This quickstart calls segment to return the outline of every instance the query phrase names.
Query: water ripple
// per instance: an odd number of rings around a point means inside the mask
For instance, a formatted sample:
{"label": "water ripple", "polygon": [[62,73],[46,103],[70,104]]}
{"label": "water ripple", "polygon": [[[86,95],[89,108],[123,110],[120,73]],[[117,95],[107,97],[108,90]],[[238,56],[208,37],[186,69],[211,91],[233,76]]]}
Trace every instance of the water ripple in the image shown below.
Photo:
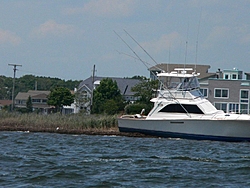
{"label": "water ripple", "polygon": [[249,143],[234,143],[201,141],[194,141],[182,139],[135,138],[129,137],[107,136],[70,135],[39,133],[16,132],[0,132],[0,187],[144,187],[249,187],[250,185],[247,180],[250,178],[250,166]]}

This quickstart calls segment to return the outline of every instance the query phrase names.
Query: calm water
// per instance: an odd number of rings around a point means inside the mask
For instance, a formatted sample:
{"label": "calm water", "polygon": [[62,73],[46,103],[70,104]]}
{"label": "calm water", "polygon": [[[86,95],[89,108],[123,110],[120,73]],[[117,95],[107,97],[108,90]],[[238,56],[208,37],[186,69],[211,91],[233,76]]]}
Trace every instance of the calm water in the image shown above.
{"label": "calm water", "polygon": [[60,134],[38,133],[12,132],[0,132],[0,187],[111,187],[250,187],[250,143],[235,143],[204,141],[197,141],[176,139],[138,138],[111,136],[64,135]]}

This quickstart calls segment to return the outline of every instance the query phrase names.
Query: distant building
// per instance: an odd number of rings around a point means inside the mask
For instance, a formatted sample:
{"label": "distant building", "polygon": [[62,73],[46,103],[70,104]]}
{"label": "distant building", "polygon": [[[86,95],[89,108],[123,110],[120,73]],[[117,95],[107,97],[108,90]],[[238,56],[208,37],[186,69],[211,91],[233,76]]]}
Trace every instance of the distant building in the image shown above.
{"label": "distant building", "polygon": [[[90,113],[90,109],[92,93],[92,90],[96,88],[100,83],[102,79],[107,78],[107,77],[99,77],[95,76],[93,81],[93,77],[92,76],[82,81],[79,85],[77,91],[80,93],[82,101],[81,104],[78,104],[78,109],[77,111],[81,110],[85,110],[86,113]],[[133,102],[139,99],[138,98],[134,96],[135,93],[131,91],[131,88],[136,85],[140,83],[141,81],[137,79],[123,78],[112,77],[108,77],[108,78],[110,78],[114,81],[116,81],[118,87],[121,92],[121,94],[123,97],[125,101],[132,102]]]}
{"label": "distant building", "polygon": [[[37,111],[36,110],[40,113],[45,114],[51,113],[54,108],[54,106],[51,106],[47,104],[48,100],[48,96],[50,93],[50,91],[31,90],[27,91],[29,92],[19,92],[15,98],[15,107],[20,108],[26,108],[26,103],[30,95],[32,101],[33,111]],[[75,108],[74,103],[70,106],[63,106],[62,113],[65,114],[69,114],[74,113]]]}
{"label": "distant building", "polygon": [[201,84],[201,87],[205,94],[205,97],[218,109],[220,109],[228,113],[230,112],[239,113],[244,113],[249,114],[250,112],[250,80],[247,73],[245,79],[243,79],[243,71],[233,68],[235,69],[226,69],[220,72],[220,77],[208,79],[206,85],[205,83]]}
{"label": "distant building", "polygon": [[15,107],[20,108],[26,108],[26,103],[30,95],[32,101],[33,109],[33,110],[37,110],[41,113],[45,114],[49,113],[52,107],[47,104],[47,98],[50,93],[50,91],[42,91],[34,90],[30,90],[27,92],[19,92],[15,98]]}

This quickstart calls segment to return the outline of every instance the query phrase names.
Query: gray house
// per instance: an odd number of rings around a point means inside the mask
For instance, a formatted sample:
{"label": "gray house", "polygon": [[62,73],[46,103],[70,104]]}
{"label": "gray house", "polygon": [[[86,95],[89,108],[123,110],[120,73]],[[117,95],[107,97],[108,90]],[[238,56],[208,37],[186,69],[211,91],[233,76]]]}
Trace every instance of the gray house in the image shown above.
{"label": "gray house", "polygon": [[[97,76],[93,78],[92,76],[82,81],[79,85],[76,92],[75,91],[76,95],[79,95],[79,97],[77,97],[81,99],[81,101],[76,101],[76,105],[78,109],[78,111],[81,110],[85,110],[87,114],[88,113],[90,112],[90,107],[92,94],[92,90],[94,90],[100,83],[102,79],[107,78],[107,77],[100,77]],[[139,97],[135,97],[133,92],[131,90],[132,87],[140,83],[141,81],[137,79],[123,78],[112,77],[108,77],[108,78],[110,78],[117,83],[119,89],[125,101],[134,103],[133,102],[139,99],[137,98]]]}
{"label": "gray house", "polygon": [[220,109],[226,112],[243,113],[249,114],[250,112],[250,91],[250,82],[249,78],[246,73],[246,77],[247,78],[243,79],[243,72],[239,70],[234,68],[235,69],[226,69],[220,72],[219,73],[217,78],[211,78],[207,80],[207,83],[202,83],[201,86],[203,92],[209,101],[214,104],[214,106],[218,109]]}

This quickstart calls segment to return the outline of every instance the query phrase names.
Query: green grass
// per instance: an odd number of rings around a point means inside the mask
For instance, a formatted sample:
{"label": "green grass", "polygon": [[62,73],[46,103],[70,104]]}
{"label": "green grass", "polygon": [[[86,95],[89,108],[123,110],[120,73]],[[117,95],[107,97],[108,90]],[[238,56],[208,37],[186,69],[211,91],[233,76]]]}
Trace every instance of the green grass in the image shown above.
{"label": "green grass", "polygon": [[68,115],[54,114],[44,115],[32,113],[30,114],[11,113],[0,111],[0,130],[18,130],[22,131],[26,130],[32,131],[55,132],[69,133],[73,132],[75,133],[79,132],[80,133],[86,131],[96,131],[103,132],[112,130],[114,131],[118,131],[117,120],[117,115],[109,116],[111,115],[84,115],[76,114]]}

